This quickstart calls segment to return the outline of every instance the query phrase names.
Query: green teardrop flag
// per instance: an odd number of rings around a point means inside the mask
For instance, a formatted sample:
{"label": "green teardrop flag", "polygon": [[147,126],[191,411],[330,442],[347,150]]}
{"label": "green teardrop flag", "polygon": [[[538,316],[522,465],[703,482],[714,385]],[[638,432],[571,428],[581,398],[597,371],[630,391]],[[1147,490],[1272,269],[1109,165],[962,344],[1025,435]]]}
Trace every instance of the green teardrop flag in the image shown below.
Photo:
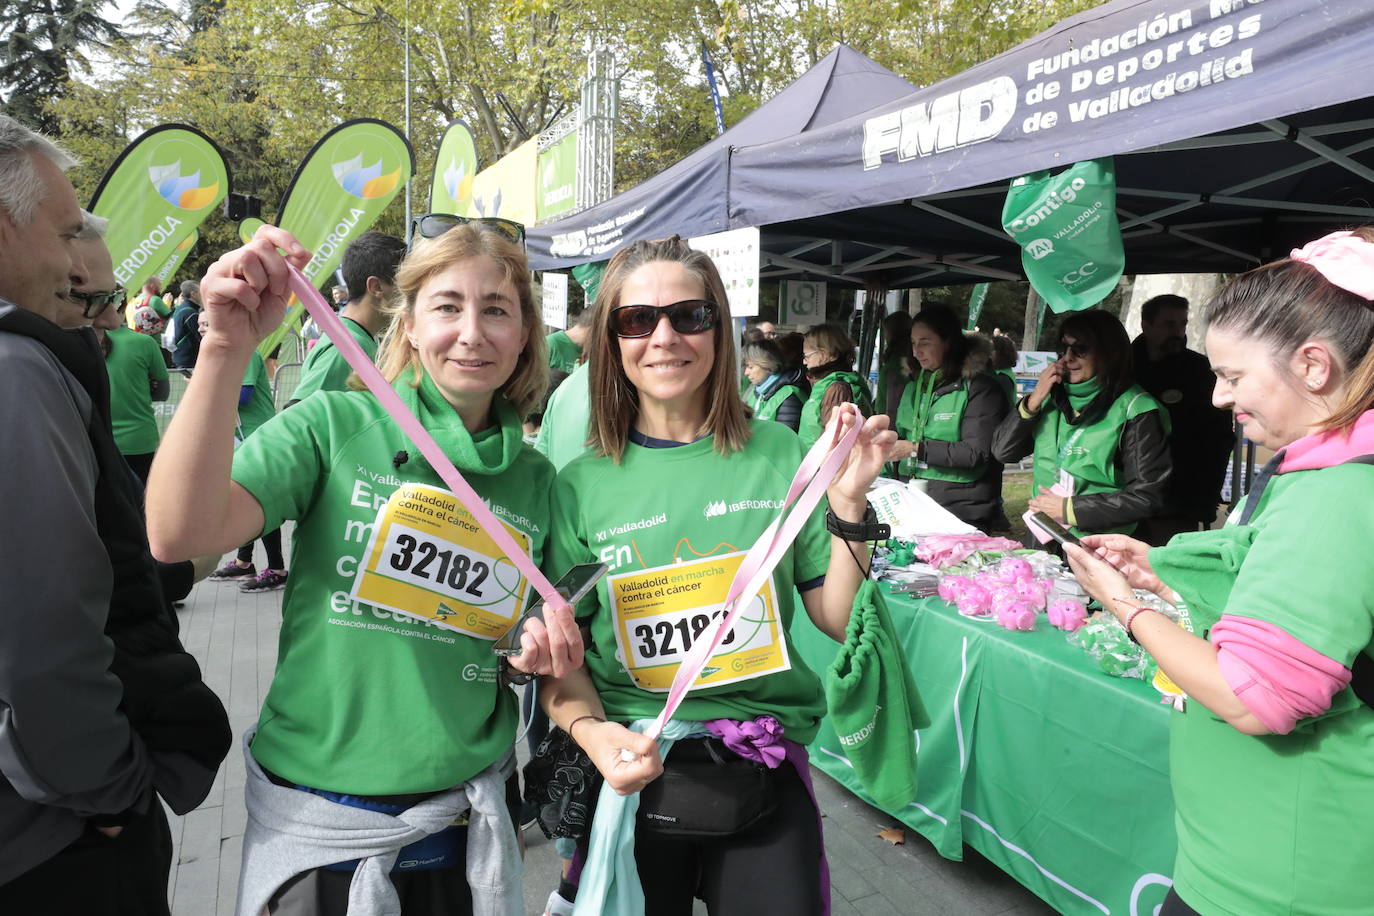
{"label": "green teardrop flag", "polygon": [[[349,243],[368,230],[409,181],[414,171],[414,156],[410,144],[396,127],[376,119],[355,119],[340,125],[321,138],[302,163],[283,197],[277,225],[288,231],[314,256],[301,272],[313,286],[325,281],[337,268]],[[294,300],[283,323],[258,346],[259,354],[270,355],[287,332],[300,320],[304,308]]]}
{"label": "green teardrop flag", "polygon": [[439,144],[430,195],[429,212],[467,215],[471,204],[474,177],[478,170],[478,161],[474,138],[468,126],[460,119],[449,123]]}
{"label": "green teardrop flag", "polygon": [[194,231],[174,247],[172,253],[155,275],[160,279],[164,291],[169,289],[171,281],[194,247],[199,240],[199,231]]}
{"label": "green teardrop flag", "polygon": [[1083,161],[1054,176],[1045,170],[1017,178],[1009,187],[1002,218],[1004,229],[1021,248],[1023,267],[1032,285],[1054,312],[1083,310],[1097,304],[1111,292],[1123,273],[1125,262],[1122,240],[1115,204],[1116,185],[1112,158]]}
{"label": "green teardrop flag", "polygon": [[190,236],[229,192],[230,173],[221,153],[210,139],[190,126],[167,124],[152,128],[133,141],[108,169],[87,208],[94,214],[110,220],[105,239],[113,261],[115,278],[131,293],[167,263],[177,245]]}
{"label": "green teardrop flag", "polygon": [[979,283],[973,287],[970,296],[967,324],[967,330],[972,331],[976,326],[987,296],[989,283]]}

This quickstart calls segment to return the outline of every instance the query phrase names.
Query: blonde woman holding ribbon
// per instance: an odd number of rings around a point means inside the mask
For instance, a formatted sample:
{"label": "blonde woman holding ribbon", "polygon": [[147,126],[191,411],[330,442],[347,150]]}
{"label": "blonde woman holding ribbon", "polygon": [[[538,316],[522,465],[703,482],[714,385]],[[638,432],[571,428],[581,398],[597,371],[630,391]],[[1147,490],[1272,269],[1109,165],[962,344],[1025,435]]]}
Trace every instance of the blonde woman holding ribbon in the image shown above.
{"label": "blonde woman holding ribbon", "polygon": [[[844,408],[842,430],[858,441],[828,488],[829,507],[853,544],[828,535],[818,511],[807,522],[753,603],[747,606],[662,734],[677,739],[664,763],[654,741],[627,726],[659,715],[679,666],[696,639],[706,639],[742,557],[777,516],[805,452],[796,434],[774,421],[749,421],[736,389],[734,345],[727,296],[711,259],[676,238],[631,244],[613,256],[601,288],[591,334],[591,452],[561,470],[557,483],[549,568],[600,559],[612,571],[579,607],[579,617],[590,630],[584,669],[541,683],[542,699],[553,721],[572,736],[618,794],[641,792],[633,841],[643,913],[666,916],[691,913],[693,896],[702,896],[712,915],[827,912],[829,903],[818,814],[810,788],[804,751],[826,710],[821,682],[793,650],[788,635],[797,590],[809,618],[824,632],[841,641],[868,561],[863,539],[867,491],[897,441],[883,416],[864,419]],[[623,913],[625,874],[609,879],[592,860],[583,871],[576,912]]]}
{"label": "blonde woman holding ribbon", "polygon": [[[1374,567],[1369,560],[1374,524],[1374,230],[1328,234],[1283,259],[1236,277],[1207,306],[1207,352],[1217,379],[1213,403],[1232,410],[1248,438],[1276,451],[1222,530],[1182,534],[1155,550],[1124,535],[1101,535],[1084,538],[1107,562],[1077,547],[1067,551],[1079,578],[1187,696],[1176,701],[1170,744],[1178,839],[1174,887],[1161,912],[1167,915],[1293,913],[1356,916],[1374,908],[1374,683]],[[1185,610],[1184,627],[1134,601],[1131,587],[1148,589]]]}
{"label": "blonde woman holding ribbon", "polygon": [[[292,577],[285,592],[277,669],[246,756],[248,816],[238,913],[345,914],[352,906],[411,914],[516,914],[522,910],[519,854],[509,812],[518,703],[504,682],[519,679],[490,650],[522,595],[521,577],[456,501],[375,396],[367,392],[322,392],[272,419],[234,453],[233,418],[240,379],[254,348],[283,318],[290,270],[304,266],[310,257],[287,232],[264,226],[251,243],[220,258],[201,287],[209,323],[194,376],[153,469],[156,490],[147,502],[154,553],[168,561],[230,548],[293,518]],[[540,401],[546,376],[545,353],[523,248],[499,229],[477,222],[451,229],[411,251],[397,273],[400,301],[381,358],[382,371],[402,400],[531,558],[542,560],[548,531],[553,468],[522,441],[521,418]],[[566,603],[526,629],[515,671],[562,674],[581,663],[581,642]]]}

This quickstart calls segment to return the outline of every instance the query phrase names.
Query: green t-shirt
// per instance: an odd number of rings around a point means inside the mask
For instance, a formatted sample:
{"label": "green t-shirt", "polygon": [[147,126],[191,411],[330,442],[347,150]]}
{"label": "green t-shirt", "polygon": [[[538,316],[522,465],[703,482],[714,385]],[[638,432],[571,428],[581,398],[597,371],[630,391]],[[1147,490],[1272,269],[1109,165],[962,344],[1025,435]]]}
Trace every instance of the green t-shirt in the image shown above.
{"label": "green t-shirt", "polygon": [[534,447],[548,458],[556,469],[560,469],[586,451],[590,406],[589,381],[589,363],[584,363],[575,369],[550,397]]}
{"label": "green t-shirt", "polygon": [[252,355],[241,387],[253,387],[253,393],[248,403],[238,407],[238,437],[245,440],[275,415],[275,404],[263,357],[255,350]]}
{"label": "green t-shirt", "polygon": [[[518,718],[516,694],[497,683],[497,660],[489,642],[350,599],[350,590],[381,506],[400,485],[411,482],[445,486],[372,395],[362,392],[323,392],[278,415],[247,440],[235,455],[233,477],[263,505],[266,531],[295,518],[290,577],[285,593],[276,672],[262,711],[252,753],[264,766],[291,781],[332,791],[365,794],[399,794],[443,790],[468,779],[511,750]],[[427,376],[419,390],[398,379],[397,390],[494,513],[530,538],[532,559],[539,563],[547,536],[553,468],[523,442],[521,424],[513,408],[498,396],[493,408],[498,424],[472,437]],[[394,462],[401,450],[409,456],[398,468]]]}
{"label": "green t-shirt", "polygon": [[[618,658],[626,657],[618,645],[610,597],[613,577],[748,550],[776,515],[804,451],[795,433],[777,422],[755,420],[745,449],[725,457],[715,451],[713,436],[669,449],[628,444],[621,464],[586,454],[560,471],[554,494],[554,521],[546,568],[555,576],[576,563],[606,561],[613,570],[579,606],[579,617],[591,619],[592,640],[586,651],[586,663],[609,717],[626,722],[659,714],[667,692],[641,689]],[[781,629],[773,644],[784,647],[790,668],[744,680],[693,689],[675,714],[683,722],[719,718],[750,719],[768,713],[785,725],[788,737],[805,744],[812,739],[826,707],[820,681],[793,648],[787,635],[795,609],[795,585],[826,575],[831,542],[817,511],[777,567],[772,577]],[[666,608],[657,618],[639,618],[622,633],[632,653],[670,681],[676,664],[657,664],[665,657],[681,658],[688,631],[706,623],[719,604],[691,597],[700,579],[680,576],[666,569],[661,585],[648,575],[649,589],[678,590],[682,597],[643,597]],[[747,609],[735,623],[736,645],[753,645],[769,624]],[[728,577],[717,572],[711,581],[728,585]]]}
{"label": "green t-shirt", "polygon": [[[347,380],[353,371],[341,353],[328,337],[321,337],[304,359],[298,384],[294,392],[290,395],[292,402],[300,401],[317,391],[347,391]],[[342,321],[343,325],[369,358],[375,360],[377,344],[371,334],[358,322],[345,317]]]}
{"label": "green t-shirt", "polygon": [[159,434],[152,407],[150,382],[168,380],[167,369],[158,343],[150,337],[122,327],[107,331],[111,347],[105,363],[110,382],[111,414],[114,437],[121,453],[125,455],[140,455],[155,452],[159,443]]}
{"label": "green t-shirt", "polygon": [[581,350],[565,331],[560,330],[548,335],[546,339],[548,351],[549,366],[551,370],[560,370],[567,373],[573,372],[581,355]]}
{"label": "green t-shirt", "polygon": [[[1300,721],[1289,735],[1246,736],[1194,701],[1173,718],[1171,737],[1171,771],[1177,815],[1178,857],[1173,878],[1183,900],[1203,914],[1305,913],[1340,916],[1370,913],[1374,901],[1374,713],[1347,689],[1336,695],[1327,713]],[[1204,634],[1222,613],[1253,618],[1278,626],[1309,647],[1348,667],[1362,651],[1368,655],[1374,630],[1374,567],[1368,559],[1374,541],[1374,467],[1346,465],[1278,475],[1268,484],[1250,524],[1254,535],[1236,573],[1224,573],[1235,566],[1235,528],[1179,536],[1167,547],[1151,550],[1150,561],[1169,585],[1191,593],[1226,594],[1196,577],[1230,575],[1234,580],[1223,608],[1189,606],[1195,630]],[[1213,542],[1222,549],[1213,562],[1201,564],[1187,557],[1205,556]]]}

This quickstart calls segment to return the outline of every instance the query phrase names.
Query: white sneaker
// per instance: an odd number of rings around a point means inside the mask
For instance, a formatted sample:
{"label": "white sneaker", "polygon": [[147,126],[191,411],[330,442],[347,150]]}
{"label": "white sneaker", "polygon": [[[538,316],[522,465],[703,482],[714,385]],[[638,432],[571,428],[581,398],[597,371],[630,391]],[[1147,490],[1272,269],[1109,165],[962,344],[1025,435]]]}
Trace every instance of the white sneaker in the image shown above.
{"label": "white sneaker", "polygon": [[572,916],[574,909],[574,903],[567,900],[560,896],[559,892],[553,891],[548,899],[542,916]]}

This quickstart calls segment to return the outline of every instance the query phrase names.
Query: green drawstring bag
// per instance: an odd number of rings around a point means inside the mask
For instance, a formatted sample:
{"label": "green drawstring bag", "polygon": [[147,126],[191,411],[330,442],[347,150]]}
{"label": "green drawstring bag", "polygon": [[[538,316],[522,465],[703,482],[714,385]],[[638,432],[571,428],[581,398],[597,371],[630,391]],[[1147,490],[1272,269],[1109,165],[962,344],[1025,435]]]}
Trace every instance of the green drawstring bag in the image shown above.
{"label": "green drawstring bag", "polygon": [[914,731],[931,723],[907,665],[882,595],[874,581],[868,580],[858,589],[842,649],[826,672],[825,687],[830,719],[842,747],[867,793],[880,808],[902,808],[915,799],[917,782]]}

